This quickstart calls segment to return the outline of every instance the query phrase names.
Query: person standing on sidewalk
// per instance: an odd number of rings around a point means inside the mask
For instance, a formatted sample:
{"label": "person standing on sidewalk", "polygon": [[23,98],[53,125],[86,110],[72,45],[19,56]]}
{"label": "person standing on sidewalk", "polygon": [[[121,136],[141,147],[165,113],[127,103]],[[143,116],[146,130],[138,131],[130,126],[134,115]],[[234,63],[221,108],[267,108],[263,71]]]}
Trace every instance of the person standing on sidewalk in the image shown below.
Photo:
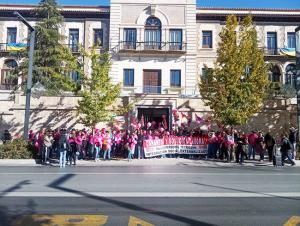
{"label": "person standing on sidewalk", "polygon": [[45,134],[44,138],[43,138],[42,155],[42,164],[48,164],[49,162],[49,158],[50,150],[52,146],[53,140],[52,136],[50,135],[50,131],[48,130]]}
{"label": "person standing on sidewalk", "polygon": [[60,168],[64,168],[66,165],[66,155],[69,148],[68,139],[69,137],[66,130],[64,129],[63,128],[60,132],[60,135],[58,143],[59,153],[59,160]]}
{"label": "person standing on sidewalk", "polygon": [[94,156],[95,162],[99,161],[100,157],[100,153],[102,146],[102,137],[99,130],[97,128],[96,133],[93,137],[93,141],[95,146],[95,152]]}
{"label": "person standing on sidewalk", "polygon": [[76,135],[75,141],[76,145],[76,154],[77,160],[80,159],[84,159],[84,156],[82,148],[83,141],[82,138],[82,132],[80,131],[78,131]]}
{"label": "person standing on sidewalk", "polygon": [[246,135],[242,132],[241,132],[237,134],[237,138],[236,155],[236,163],[240,163],[240,164],[244,163],[244,159],[246,155],[245,149],[247,144],[247,139]]}
{"label": "person standing on sidewalk", "polygon": [[252,131],[250,135],[249,133],[248,140],[248,157],[249,161],[251,159],[251,155],[252,155],[252,159],[255,160],[255,156],[256,152],[255,148],[257,141],[258,136],[256,132],[257,131]]}
{"label": "person standing on sidewalk", "polygon": [[295,162],[294,162],[289,154],[289,151],[293,150],[292,149],[292,145],[289,141],[288,136],[287,138],[287,134],[283,134],[282,137],[281,151],[282,157],[282,166],[284,166],[284,162],[287,157],[290,162],[292,166],[295,165]]}
{"label": "person standing on sidewalk", "polygon": [[106,131],[106,134],[103,135],[103,138],[102,149],[104,152],[103,156],[103,160],[106,160],[106,155],[107,157],[107,159],[110,160],[111,158],[110,154],[111,152],[111,143],[112,143],[109,131]]}
{"label": "person standing on sidewalk", "polygon": [[260,157],[259,161],[264,161],[265,146],[264,142],[264,138],[262,133],[261,130],[258,134],[258,136],[256,140],[255,150],[256,150]]}
{"label": "person standing on sidewalk", "polygon": [[76,165],[76,135],[75,131],[72,131],[68,141],[70,149],[69,147],[68,152],[68,154],[67,152],[68,156],[69,163],[71,166],[73,161],[73,165]]}
{"label": "person standing on sidewalk", "polygon": [[269,134],[271,133],[267,133],[264,138],[265,146],[268,153],[268,158],[269,162],[272,162],[273,158],[273,152],[275,143],[275,139]]}
{"label": "person standing on sidewalk", "polygon": [[290,142],[292,146],[291,153],[291,158],[295,160],[296,158],[297,138],[297,130],[293,127],[290,128],[289,138],[289,142]]}

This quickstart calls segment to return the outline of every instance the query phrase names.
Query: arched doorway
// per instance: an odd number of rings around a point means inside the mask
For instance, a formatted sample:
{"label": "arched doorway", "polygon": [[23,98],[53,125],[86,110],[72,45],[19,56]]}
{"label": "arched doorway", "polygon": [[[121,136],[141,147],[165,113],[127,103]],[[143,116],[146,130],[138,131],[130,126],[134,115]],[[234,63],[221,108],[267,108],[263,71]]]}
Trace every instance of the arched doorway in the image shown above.
{"label": "arched doorway", "polygon": [[269,80],[273,83],[280,83],[281,73],[279,66],[275,65],[271,68],[269,75]]}
{"label": "arched doorway", "polygon": [[296,65],[294,64],[290,64],[286,66],[285,73],[285,84],[291,85],[292,87],[296,88]]}
{"label": "arched doorway", "polygon": [[151,16],[146,20],[145,27],[145,49],[148,50],[157,50],[161,49],[161,22],[158,18]]}
{"label": "arched doorway", "polygon": [[8,59],[4,61],[3,69],[1,69],[1,76],[0,83],[1,81],[0,88],[0,89],[5,90],[10,90],[14,88],[18,83],[18,79],[12,74],[13,69],[17,67],[18,66],[16,61],[12,59]]}

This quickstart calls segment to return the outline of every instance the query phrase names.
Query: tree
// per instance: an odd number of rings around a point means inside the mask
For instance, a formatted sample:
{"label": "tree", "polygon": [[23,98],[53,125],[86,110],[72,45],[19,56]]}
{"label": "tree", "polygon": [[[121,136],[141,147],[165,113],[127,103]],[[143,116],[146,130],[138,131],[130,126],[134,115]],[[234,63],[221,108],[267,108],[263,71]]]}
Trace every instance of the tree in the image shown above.
{"label": "tree", "polygon": [[236,16],[231,15],[227,17],[226,25],[222,30],[219,36],[221,40],[217,52],[218,56],[213,69],[206,71],[208,72],[204,79],[200,82],[199,88],[205,104],[213,110],[215,119],[223,124],[232,126],[245,124],[250,117],[259,111],[262,106],[266,93],[266,89],[269,83],[268,78],[268,67],[264,60],[264,52],[258,47],[257,34],[256,30],[253,25],[251,16],[245,17],[239,25]]}
{"label": "tree", "polygon": [[111,64],[110,61],[110,56],[108,53],[100,54],[96,53],[95,49],[93,49],[90,54],[89,58],[91,59],[92,71],[91,76],[85,76],[83,79],[83,85],[84,89],[82,92],[82,99],[78,101],[77,113],[80,117],[80,121],[85,125],[89,127],[94,128],[98,122],[106,122],[110,121],[117,111],[113,106],[116,105],[116,101],[119,96],[121,91],[120,84],[112,84],[111,80],[109,76],[109,72]]}
{"label": "tree", "polygon": [[[35,26],[36,32],[36,37],[34,57],[33,84],[40,82],[48,91],[56,94],[62,91],[75,91],[79,86],[70,78],[70,74],[75,71],[82,75],[81,68],[77,61],[77,57],[73,55],[70,49],[67,45],[62,44],[66,37],[61,35],[59,31],[64,21],[63,17],[58,10],[58,6],[55,0],[42,0],[37,8],[36,13],[37,22]],[[26,76],[28,69],[28,53],[26,49],[20,55],[25,58],[20,66],[16,68],[15,74]]]}

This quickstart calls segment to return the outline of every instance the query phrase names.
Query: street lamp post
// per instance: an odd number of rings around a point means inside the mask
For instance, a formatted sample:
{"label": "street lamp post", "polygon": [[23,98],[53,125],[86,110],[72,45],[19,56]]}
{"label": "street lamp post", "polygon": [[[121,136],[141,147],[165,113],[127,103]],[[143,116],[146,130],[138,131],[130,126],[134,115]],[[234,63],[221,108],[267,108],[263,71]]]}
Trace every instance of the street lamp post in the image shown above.
{"label": "street lamp post", "polygon": [[27,26],[31,33],[30,34],[30,45],[29,54],[28,73],[26,91],[26,103],[25,108],[24,127],[24,132],[23,136],[26,141],[28,138],[29,123],[30,113],[30,101],[31,95],[32,81],[33,61],[34,50],[35,36],[35,30],[24,17],[17,12],[14,12],[14,16],[15,14],[21,22]]}
{"label": "street lamp post", "polygon": [[300,130],[300,26],[295,29],[296,43],[296,82],[297,100],[297,115],[298,131],[300,131],[299,128]]}

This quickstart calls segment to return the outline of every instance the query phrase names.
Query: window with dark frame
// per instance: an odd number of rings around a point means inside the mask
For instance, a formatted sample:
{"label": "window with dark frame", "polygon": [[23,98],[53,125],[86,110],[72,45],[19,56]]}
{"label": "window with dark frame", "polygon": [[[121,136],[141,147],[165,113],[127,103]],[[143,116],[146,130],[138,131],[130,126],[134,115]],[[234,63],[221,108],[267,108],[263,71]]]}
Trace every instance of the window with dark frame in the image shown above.
{"label": "window with dark frame", "polygon": [[137,33],[135,28],[124,28],[124,49],[136,49],[136,37],[137,37],[136,33]]}
{"label": "window with dark frame", "polygon": [[202,48],[212,48],[212,31],[202,31]]}
{"label": "window with dark frame", "polygon": [[277,54],[277,33],[275,32],[267,32],[267,46],[268,54],[275,55]]}
{"label": "window with dark frame", "polygon": [[181,70],[171,70],[170,73],[170,86],[173,87],[181,87]]}
{"label": "window with dark frame", "polygon": [[94,41],[93,39],[94,46],[99,47],[103,46],[103,30],[101,29],[93,29],[94,35]]}
{"label": "window with dark frame", "polygon": [[7,43],[16,43],[17,37],[17,28],[15,27],[8,27],[7,30]]}
{"label": "window with dark frame", "polygon": [[69,46],[73,53],[74,52],[78,52],[79,50],[79,29],[69,29]]}
{"label": "window with dark frame", "polygon": [[125,87],[133,87],[134,85],[134,69],[124,69],[123,74],[123,82]]}
{"label": "window with dark frame", "polygon": [[287,35],[287,47],[290,48],[295,48],[296,46],[296,41],[295,32],[288,32]]}
{"label": "window with dark frame", "polygon": [[170,29],[170,36],[169,41],[170,47],[169,45],[170,50],[182,50],[182,29]]}

